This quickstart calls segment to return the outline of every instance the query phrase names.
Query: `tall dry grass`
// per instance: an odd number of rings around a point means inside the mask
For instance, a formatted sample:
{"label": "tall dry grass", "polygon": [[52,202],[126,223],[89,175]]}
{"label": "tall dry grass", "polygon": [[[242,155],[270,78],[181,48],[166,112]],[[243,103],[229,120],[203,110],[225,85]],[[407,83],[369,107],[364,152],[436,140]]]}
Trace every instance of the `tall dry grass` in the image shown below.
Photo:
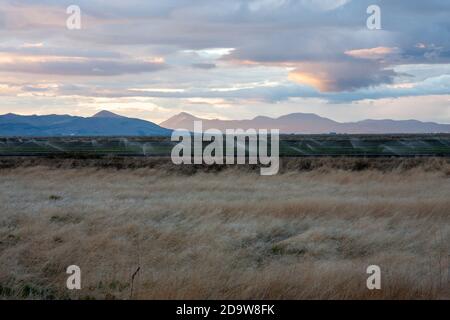
{"label": "tall dry grass", "polygon": [[[119,170],[94,166],[55,167],[45,163],[0,170],[0,297],[38,299],[48,298],[187,299],[400,299],[416,298],[445,299],[450,297],[449,261],[450,247],[450,178],[447,161],[409,166],[405,165],[385,170],[364,166],[356,171],[351,162],[350,171],[330,166],[320,166],[315,162],[306,169],[294,162],[284,164],[283,174],[271,177],[260,177],[256,171],[231,168],[218,172],[162,170],[161,166]],[[374,263],[382,268],[382,291],[369,291],[366,287],[366,267]],[[65,288],[67,265],[80,265],[82,272],[82,291],[70,291]],[[139,266],[134,281],[131,297],[131,278]]]}

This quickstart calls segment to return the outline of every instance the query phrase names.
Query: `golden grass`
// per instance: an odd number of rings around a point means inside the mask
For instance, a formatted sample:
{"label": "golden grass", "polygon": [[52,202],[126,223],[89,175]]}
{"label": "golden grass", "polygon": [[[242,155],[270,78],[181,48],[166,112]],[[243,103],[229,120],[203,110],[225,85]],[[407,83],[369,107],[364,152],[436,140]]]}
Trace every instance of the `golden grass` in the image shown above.
{"label": "golden grass", "polygon": [[[218,172],[198,172],[189,174],[147,167],[120,170],[87,166],[74,169],[32,165],[0,171],[0,298],[97,298],[130,299],[131,275],[140,267],[134,281],[133,298],[146,299],[448,299],[450,295],[449,265],[450,243],[450,180],[447,161],[439,165],[414,166],[410,169],[346,171],[320,165],[318,169],[299,170],[299,164],[285,165],[281,176],[261,177],[257,172],[231,168]],[[65,287],[66,278],[65,269],[72,264],[80,265],[82,272],[82,291],[68,291]],[[366,267],[374,263],[382,268],[382,291],[369,291],[366,287]]]}

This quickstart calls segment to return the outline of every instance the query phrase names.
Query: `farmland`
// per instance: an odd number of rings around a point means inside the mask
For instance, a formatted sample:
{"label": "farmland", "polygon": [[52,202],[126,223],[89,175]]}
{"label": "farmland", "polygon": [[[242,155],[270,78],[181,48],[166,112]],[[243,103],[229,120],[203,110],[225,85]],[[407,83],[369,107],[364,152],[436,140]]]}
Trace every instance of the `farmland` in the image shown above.
{"label": "farmland", "polygon": [[[281,165],[279,175],[262,178],[256,165],[174,165],[168,157],[175,143],[166,138],[1,138],[0,146],[0,299],[412,299],[448,299],[450,295],[449,261],[450,217],[450,135],[355,136],[324,135],[320,136],[282,136],[280,141]],[[69,292],[65,286],[67,266],[75,264],[82,269],[82,290]],[[374,263],[382,269],[382,290],[371,291],[366,288],[366,268]]]}
{"label": "farmland", "polygon": [[[0,158],[0,298],[7,299],[348,299],[446,299],[450,297],[449,267],[450,237],[450,163],[448,158],[283,158],[280,175],[262,178],[251,166],[175,166],[165,159],[140,157],[88,159],[17,157]],[[375,264],[381,267],[382,274],[382,290],[369,291],[366,286],[366,267]],[[82,270],[82,290],[69,291],[66,287],[66,268],[74,263]]]}
{"label": "farmland", "polygon": [[[450,156],[450,134],[429,134],[427,135],[282,135],[280,139],[280,156],[289,157],[334,156],[353,156],[362,157],[395,156],[405,157],[418,156]],[[0,156],[28,156],[51,155],[76,155],[99,156],[109,155],[116,156],[144,156],[153,157],[170,156],[172,148],[177,142],[170,141],[170,138],[152,137],[112,137],[108,138],[96,137],[63,137],[41,138],[18,138],[0,138]]]}

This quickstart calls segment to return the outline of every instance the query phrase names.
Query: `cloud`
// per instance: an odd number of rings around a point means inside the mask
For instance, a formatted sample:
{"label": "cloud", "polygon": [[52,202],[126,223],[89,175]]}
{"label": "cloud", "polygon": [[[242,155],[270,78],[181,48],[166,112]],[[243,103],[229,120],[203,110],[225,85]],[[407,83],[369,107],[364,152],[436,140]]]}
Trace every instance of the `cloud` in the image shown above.
{"label": "cloud", "polygon": [[352,91],[361,88],[379,85],[380,84],[392,83],[396,74],[393,70],[387,69],[382,69],[379,64],[371,62],[361,61],[341,61],[339,62],[312,62],[299,64],[294,71],[289,74],[289,79],[295,82],[302,84],[309,85],[323,92],[329,92]]}
{"label": "cloud", "polygon": [[83,48],[69,48],[65,47],[47,46],[42,43],[32,44],[26,43],[18,47],[8,46],[0,46],[0,54],[10,54],[18,56],[43,56],[66,57],[94,58],[120,58],[124,56],[116,51],[108,50],[104,50],[93,48],[89,49]]}
{"label": "cloud", "polygon": [[1,14],[1,24],[4,29],[13,30],[26,30],[32,28],[55,28],[64,26],[65,22],[63,9],[61,8],[47,6],[44,4],[25,4],[14,1],[5,1],[2,3]]}
{"label": "cloud", "polygon": [[114,76],[126,74],[136,74],[152,72],[163,70],[167,67],[166,64],[145,62],[125,62],[106,60],[53,60],[49,61],[45,60],[37,61],[25,61],[10,63],[0,63],[0,71],[5,72],[23,73],[49,75],[74,76]]}
{"label": "cloud", "polygon": [[397,54],[400,52],[399,48],[393,47],[395,48],[383,47],[377,47],[375,48],[361,49],[357,49],[345,51],[345,54],[352,57],[357,58],[364,59],[377,60],[386,58],[392,55]]}
{"label": "cloud", "polygon": [[329,10],[333,10],[342,6],[343,6],[351,1],[352,0],[301,0],[300,2],[304,5],[311,8],[320,10],[324,10],[328,11]]}
{"label": "cloud", "polygon": [[192,64],[192,67],[197,69],[201,69],[208,70],[213,69],[217,67],[217,65],[213,63],[196,63]]}
{"label": "cloud", "polygon": [[[284,103],[292,98],[305,97],[319,98],[329,102],[344,103],[366,99],[450,93],[446,78],[450,61],[450,2],[441,0],[379,1],[382,12],[382,30],[371,31],[366,28],[366,10],[373,0],[319,0],[176,0],[154,1],[137,0],[121,1],[77,0],[82,12],[83,30],[72,32],[65,28],[66,7],[74,2],[69,0],[40,0],[38,6],[35,0],[3,0],[0,12],[0,75],[3,82],[11,82],[2,94],[18,95],[36,95],[44,92],[63,97],[126,97],[166,99],[168,104],[177,99],[195,98],[258,101],[266,103]],[[411,72],[410,65],[432,67],[433,72]],[[164,88],[164,90],[139,91],[132,88]],[[58,87],[38,87],[49,82],[57,82]],[[261,86],[264,81],[276,84],[272,86]],[[32,103],[23,96],[24,103]],[[19,83],[26,78],[27,84]]]}
{"label": "cloud", "polygon": [[15,95],[21,92],[20,88],[21,87],[14,84],[4,83],[0,83],[0,96],[8,96]]}

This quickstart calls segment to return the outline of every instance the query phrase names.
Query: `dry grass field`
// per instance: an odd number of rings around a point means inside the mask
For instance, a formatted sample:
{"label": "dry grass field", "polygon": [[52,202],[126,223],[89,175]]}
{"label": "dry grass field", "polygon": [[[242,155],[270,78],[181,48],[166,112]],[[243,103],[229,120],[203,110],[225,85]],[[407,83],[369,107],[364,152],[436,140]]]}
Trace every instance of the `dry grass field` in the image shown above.
{"label": "dry grass field", "polygon": [[[8,299],[305,299],[448,299],[450,295],[449,263],[450,243],[450,162],[445,159],[373,161],[327,159],[323,160],[285,160],[280,176],[260,177],[257,170],[242,168],[229,168],[219,171],[209,170],[177,169],[162,165],[133,166],[130,159],[118,166],[113,164],[65,160],[60,162],[23,160],[19,166],[3,160],[0,174],[0,298]],[[373,264],[380,265],[382,272],[382,291],[369,291],[366,287],[366,268]],[[82,271],[82,291],[66,290],[66,267],[73,264],[80,266]],[[138,269],[131,290],[131,276]]]}

